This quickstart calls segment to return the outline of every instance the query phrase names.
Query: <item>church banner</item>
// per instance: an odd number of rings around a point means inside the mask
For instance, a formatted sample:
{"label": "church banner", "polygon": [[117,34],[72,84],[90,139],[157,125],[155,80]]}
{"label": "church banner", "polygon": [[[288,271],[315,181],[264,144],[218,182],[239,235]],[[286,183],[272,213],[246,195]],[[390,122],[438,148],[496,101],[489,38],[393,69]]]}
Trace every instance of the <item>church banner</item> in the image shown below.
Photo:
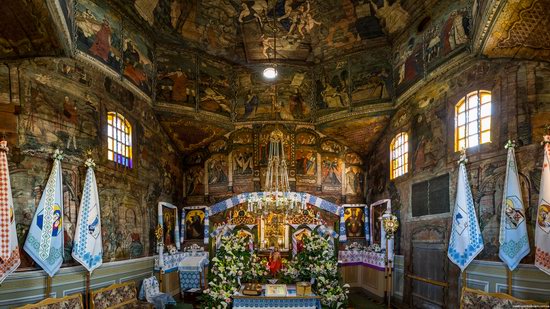
{"label": "church banner", "polygon": [[550,135],[546,135],[544,138],[544,145],[543,162],[539,198],[535,228],[535,246],[536,250],[535,257],[535,266],[550,276]]}
{"label": "church banner", "polygon": [[463,271],[475,258],[484,248],[483,240],[475,210],[473,199],[465,165],[465,158],[462,158],[459,164],[459,171],[457,184],[456,199],[452,219],[452,227],[448,250],[448,258]]}
{"label": "church banner", "polygon": [[16,230],[15,217],[11,187],[7,157],[8,148],[6,141],[0,141],[0,284],[12,273],[17,269],[20,264],[20,259],[18,243]]}
{"label": "church banner", "polygon": [[517,267],[522,259],[530,252],[524,208],[517,167],[515,159],[514,143],[508,142],[506,146],[508,151],[504,189],[501,207],[501,216],[499,242],[500,243],[499,254],[500,258],[508,267],[512,271]]}
{"label": "church banner", "polygon": [[63,158],[63,153],[57,149],[54,154],[54,164],[50,175],[40,201],[33,218],[24,247],[24,250],[32,257],[34,261],[46,271],[50,277],[53,277],[60,267],[63,260],[63,242],[64,238],[63,231],[63,190],[61,161]]}
{"label": "church banner", "polygon": [[87,170],[83,193],[78,216],[73,248],[72,253],[73,258],[81,264],[90,272],[102,265],[102,253],[103,255],[101,228],[100,207],[96,180],[93,168],[96,164],[90,158],[86,162]]}

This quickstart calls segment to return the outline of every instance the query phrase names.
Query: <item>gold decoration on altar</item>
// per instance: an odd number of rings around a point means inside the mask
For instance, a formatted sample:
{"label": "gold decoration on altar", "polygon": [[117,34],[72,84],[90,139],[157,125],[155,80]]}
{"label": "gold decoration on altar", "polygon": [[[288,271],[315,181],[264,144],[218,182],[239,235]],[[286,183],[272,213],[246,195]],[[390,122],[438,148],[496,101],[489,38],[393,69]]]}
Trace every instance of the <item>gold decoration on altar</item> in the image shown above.
{"label": "gold decoration on altar", "polygon": [[319,224],[319,220],[314,212],[310,210],[307,210],[303,212],[303,213],[288,217],[288,223],[291,224],[301,225],[304,224]]}
{"label": "gold decoration on altar", "polygon": [[393,238],[393,234],[398,230],[399,224],[397,217],[395,215],[391,215],[383,218],[383,227],[385,231],[386,235],[386,238],[390,239]]}

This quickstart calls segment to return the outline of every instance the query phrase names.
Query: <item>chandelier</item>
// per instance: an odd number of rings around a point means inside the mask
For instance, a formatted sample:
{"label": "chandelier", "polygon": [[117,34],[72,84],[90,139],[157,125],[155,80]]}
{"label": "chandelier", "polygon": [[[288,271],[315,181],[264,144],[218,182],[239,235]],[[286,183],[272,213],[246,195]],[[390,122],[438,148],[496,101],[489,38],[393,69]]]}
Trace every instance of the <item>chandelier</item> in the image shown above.
{"label": "chandelier", "polygon": [[248,197],[248,211],[254,213],[259,216],[264,216],[270,213],[284,214],[289,215],[301,214],[306,208],[306,204],[303,195],[295,192],[290,192],[290,188],[286,158],[285,159],[283,141],[284,137],[283,133],[278,128],[270,133],[269,144],[268,168],[265,178],[265,191],[260,194],[255,194]]}

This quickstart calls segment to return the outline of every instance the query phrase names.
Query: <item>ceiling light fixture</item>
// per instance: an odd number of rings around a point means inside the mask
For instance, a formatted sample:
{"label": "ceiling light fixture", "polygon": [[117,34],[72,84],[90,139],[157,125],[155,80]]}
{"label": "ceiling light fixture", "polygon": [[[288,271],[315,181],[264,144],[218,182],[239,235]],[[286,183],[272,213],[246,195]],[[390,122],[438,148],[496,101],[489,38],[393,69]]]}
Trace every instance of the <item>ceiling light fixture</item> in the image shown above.
{"label": "ceiling light fixture", "polygon": [[263,72],[263,76],[268,79],[272,79],[276,78],[278,73],[276,68],[274,67],[276,66],[270,66],[266,68],[265,68]]}

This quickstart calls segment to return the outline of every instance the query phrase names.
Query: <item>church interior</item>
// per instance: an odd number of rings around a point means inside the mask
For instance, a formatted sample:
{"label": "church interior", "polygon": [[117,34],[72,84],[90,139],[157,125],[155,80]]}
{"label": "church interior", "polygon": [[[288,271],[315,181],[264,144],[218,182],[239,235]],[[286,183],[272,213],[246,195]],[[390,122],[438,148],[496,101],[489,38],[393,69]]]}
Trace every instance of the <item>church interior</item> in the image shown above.
{"label": "church interior", "polygon": [[550,0],[5,0],[0,4],[0,308],[255,308],[336,309],[389,308],[550,308]]}

